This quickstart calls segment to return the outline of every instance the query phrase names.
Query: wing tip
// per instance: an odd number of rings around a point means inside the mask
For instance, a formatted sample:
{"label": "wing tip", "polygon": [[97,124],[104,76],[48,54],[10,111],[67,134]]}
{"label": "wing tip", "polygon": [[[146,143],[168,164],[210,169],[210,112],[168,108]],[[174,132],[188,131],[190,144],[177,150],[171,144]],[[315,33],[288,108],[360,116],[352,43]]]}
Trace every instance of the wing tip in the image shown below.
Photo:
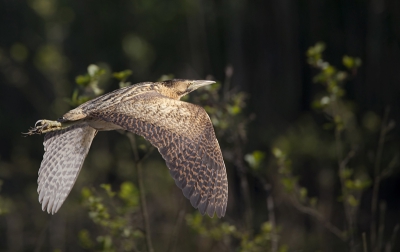
{"label": "wing tip", "polygon": [[59,201],[55,202],[51,199],[48,198],[50,197],[45,197],[45,199],[42,203],[41,201],[42,207],[42,211],[47,212],[48,214],[55,215],[53,214],[57,213],[61,206],[61,203]]}
{"label": "wing tip", "polygon": [[217,214],[218,218],[221,218],[225,216],[225,210],[224,206],[220,205],[218,205],[215,210],[215,211]]}
{"label": "wing tip", "polygon": [[201,202],[200,202],[197,207],[192,204],[192,206],[196,208],[203,216],[207,214],[210,218],[212,218],[216,215],[219,219],[220,218],[224,217],[226,213],[226,209],[227,205],[226,203],[223,205],[217,205],[216,203],[212,203],[212,202],[207,201],[203,203]]}

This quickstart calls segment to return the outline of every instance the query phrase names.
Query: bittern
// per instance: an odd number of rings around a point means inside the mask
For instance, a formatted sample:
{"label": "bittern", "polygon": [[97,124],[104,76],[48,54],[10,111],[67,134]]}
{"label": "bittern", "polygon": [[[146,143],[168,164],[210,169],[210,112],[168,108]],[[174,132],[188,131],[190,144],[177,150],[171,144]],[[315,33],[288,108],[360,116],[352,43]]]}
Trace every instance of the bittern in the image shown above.
{"label": "bittern", "polygon": [[182,190],[185,197],[189,199],[194,208],[198,208],[201,214],[207,213],[211,218],[216,213],[219,218],[225,215],[228,197],[228,186],[226,170],[219,144],[216,138],[211,120],[206,112],[202,107],[187,102],[179,101],[181,97],[195,90],[200,87],[215,83],[214,81],[198,80],[183,80],[175,79],[170,81],[140,83],[111,92],[89,101],[68,112],[56,121],[40,120],[29,130],[28,135],[46,133],[44,139],[44,154],[39,171],[38,185],[39,201],[42,205],[42,210],[53,214],[58,211],[70,192],[77,178],[94,137],[98,131],[119,130],[126,130],[142,136],[158,149],[165,161],[176,184]]}

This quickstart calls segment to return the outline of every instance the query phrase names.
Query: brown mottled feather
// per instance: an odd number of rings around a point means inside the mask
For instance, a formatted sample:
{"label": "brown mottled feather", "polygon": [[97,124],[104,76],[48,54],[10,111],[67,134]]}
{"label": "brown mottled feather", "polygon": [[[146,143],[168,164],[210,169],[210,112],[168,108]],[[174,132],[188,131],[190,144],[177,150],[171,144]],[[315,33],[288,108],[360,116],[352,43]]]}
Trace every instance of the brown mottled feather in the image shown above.
{"label": "brown mottled feather", "polygon": [[190,200],[192,205],[203,214],[208,213],[211,217],[216,211],[218,218],[225,215],[228,193],[226,171],[219,145],[215,135],[211,121],[204,109],[196,105],[172,99],[150,91],[136,96],[104,110],[93,110],[88,112],[89,117],[101,119],[120,126],[124,129],[140,135],[151,142],[159,151],[165,160],[171,174],[179,188],[183,190],[184,195]]}

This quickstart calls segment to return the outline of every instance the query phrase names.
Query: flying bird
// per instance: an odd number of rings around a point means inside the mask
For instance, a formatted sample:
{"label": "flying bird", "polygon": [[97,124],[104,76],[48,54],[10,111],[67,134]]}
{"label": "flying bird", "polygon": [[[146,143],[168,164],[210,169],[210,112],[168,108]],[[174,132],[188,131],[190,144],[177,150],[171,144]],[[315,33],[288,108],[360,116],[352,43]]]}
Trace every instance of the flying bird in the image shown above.
{"label": "flying bird", "polygon": [[220,219],[225,215],[228,197],[228,184],[226,170],[220,148],[214,132],[212,123],[207,113],[202,107],[179,100],[180,98],[200,87],[215,83],[215,81],[174,79],[160,82],[144,82],[116,90],[91,100],[68,112],[56,121],[44,120],[39,120],[27,134],[45,134],[44,141],[44,154],[39,171],[38,184],[39,201],[42,205],[43,210],[53,214],[58,211],[70,192],[78,176],[93,139],[98,131],[119,130],[126,130],[142,136],[158,149],[163,158],[177,186],[182,190],[185,197],[189,199],[193,207],[199,210],[202,215],[206,213],[212,218],[215,212]]}

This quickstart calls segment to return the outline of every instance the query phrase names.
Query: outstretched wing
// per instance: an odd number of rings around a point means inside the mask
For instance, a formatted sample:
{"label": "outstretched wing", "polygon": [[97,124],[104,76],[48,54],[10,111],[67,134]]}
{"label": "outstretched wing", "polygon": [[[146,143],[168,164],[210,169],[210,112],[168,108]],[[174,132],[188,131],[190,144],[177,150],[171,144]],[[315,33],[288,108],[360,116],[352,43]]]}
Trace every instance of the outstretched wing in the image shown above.
{"label": "outstretched wing", "polygon": [[45,153],[39,171],[38,185],[39,201],[42,205],[42,210],[53,214],[57,212],[70,192],[77,178],[96,132],[96,130],[85,124],[81,124],[72,126],[62,130],[50,132],[45,135],[44,142]]}
{"label": "outstretched wing", "polygon": [[198,208],[202,215],[206,213],[212,217],[216,211],[218,217],[225,216],[228,196],[228,186],[226,170],[219,145],[215,135],[211,120],[203,108],[186,102],[170,99],[155,92],[148,92],[132,98],[106,110],[92,112],[89,116],[97,117],[120,126],[125,129],[140,135],[151,142],[158,149],[165,161],[178,187],[183,190],[184,196],[189,199],[194,208]]}

